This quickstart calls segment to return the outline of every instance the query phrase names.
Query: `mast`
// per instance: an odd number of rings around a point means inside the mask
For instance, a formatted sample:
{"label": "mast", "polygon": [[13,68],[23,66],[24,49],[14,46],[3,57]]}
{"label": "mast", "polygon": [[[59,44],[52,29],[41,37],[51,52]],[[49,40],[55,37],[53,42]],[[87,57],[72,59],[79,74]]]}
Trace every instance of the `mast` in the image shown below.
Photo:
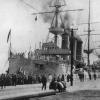
{"label": "mast", "polygon": [[[45,14],[54,13],[54,16],[52,20],[51,27],[49,28],[49,32],[53,34],[54,34],[54,42],[56,46],[57,44],[57,39],[58,35],[62,35],[64,32],[64,28],[62,28],[59,26],[59,22],[58,21],[59,17],[61,17],[60,13],[62,12],[75,11],[81,11],[84,9],[80,9],[66,10],[61,10],[61,7],[66,5],[66,4],[65,0],[63,0],[64,4],[62,4],[60,0],[55,0],[55,2],[53,6],[52,5],[49,7],[53,7],[56,9],[53,11],[48,12],[50,11],[43,12],[33,13],[31,14],[35,15],[40,14]],[[62,23],[62,19],[60,18],[61,19],[61,23]]]}
{"label": "mast", "polygon": [[87,63],[88,61],[88,65],[90,68],[90,31],[91,33],[90,26],[90,0],[89,1],[89,10],[88,23],[88,58]]}
{"label": "mast", "polygon": [[[58,27],[58,16],[59,10],[57,6],[54,7],[56,7],[55,16],[56,16],[55,27]],[[57,32],[55,35],[55,43],[57,46]],[[57,2],[57,1],[56,0],[56,2]]]}
{"label": "mast", "polygon": [[[58,29],[58,26],[61,31],[61,28],[57,25],[59,24],[58,19],[60,16],[59,12],[60,14],[60,9],[62,6],[66,6],[65,5],[61,5],[60,1],[58,0],[56,0],[55,5],[53,6],[49,6],[51,7],[55,7],[54,17],[53,17],[50,29],[49,30],[53,35],[54,33],[54,42],[57,46],[57,40],[59,33],[61,34]],[[54,23],[53,24],[53,22],[54,22]],[[55,28],[52,28],[53,27]]]}
{"label": "mast", "polygon": [[89,0],[89,8],[88,19],[88,23],[82,23],[84,24],[88,24],[88,31],[85,31],[89,33],[87,34],[85,34],[82,36],[87,35],[88,37],[88,46],[87,50],[83,50],[85,51],[83,52],[87,54],[87,65],[90,69],[90,55],[93,51],[93,49],[90,49],[90,36],[93,35],[100,35],[98,34],[91,34],[91,31],[95,31],[96,30],[91,30],[91,24],[99,23],[100,23],[100,22],[93,22],[91,23],[91,0]]}

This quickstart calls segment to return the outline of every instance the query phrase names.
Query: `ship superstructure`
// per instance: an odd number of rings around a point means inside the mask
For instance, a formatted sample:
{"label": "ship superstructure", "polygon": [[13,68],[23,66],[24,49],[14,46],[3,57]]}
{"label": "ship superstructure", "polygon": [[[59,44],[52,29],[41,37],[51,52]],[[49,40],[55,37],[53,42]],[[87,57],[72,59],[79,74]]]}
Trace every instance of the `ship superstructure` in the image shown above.
{"label": "ship superstructure", "polygon": [[[49,41],[45,43],[42,43],[42,47],[41,49],[37,49],[34,51],[34,55],[31,56],[27,58],[24,57],[24,54],[19,54],[13,55],[13,56],[9,58],[9,69],[10,73],[16,73],[17,70],[21,68],[24,71],[28,74],[41,74],[45,73],[50,74],[63,74],[67,72],[70,67],[69,68],[70,62],[70,58],[71,52],[70,47],[71,49],[71,31],[70,27],[66,27],[65,22],[64,23],[62,19],[63,19],[61,13],[60,15],[62,5],[61,4],[59,1],[60,0],[56,0],[56,2],[53,7],[55,8],[54,13],[54,17],[53,17],[51,25],[49,29],[49,32],[54,35],[54,41]],[[82,41],[80,37],[73,31],[74,33],[74,37],[73,41],[74,41],[73,45],[74,59],[75,62],[83,60],[82,59]],[[60,48],[57,44],[58,39],[58,36],[62,37],[61,38],[61,46]]]}

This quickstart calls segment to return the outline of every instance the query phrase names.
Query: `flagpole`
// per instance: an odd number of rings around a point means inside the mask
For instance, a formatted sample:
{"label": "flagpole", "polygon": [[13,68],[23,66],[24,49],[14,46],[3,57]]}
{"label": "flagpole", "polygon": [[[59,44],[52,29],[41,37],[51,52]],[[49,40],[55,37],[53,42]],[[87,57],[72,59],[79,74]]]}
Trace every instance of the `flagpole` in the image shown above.
{"label": "flagpole", "polygon": [[11,44],[12,46],[11,41],[11,30],[10,28],[7,39],[7,44],[9,41],[9,49],[8,56],[8,60],[11,56]]}
{"label": "flagpole", "polygon": [[[8,49],[9,47],[8,52],[8,62],[9,64],[7,73],[9,74],[9,68],[10,64],[11,52],[11,30],[10,28],[7,39],[7,44],[10,40],[10,44],[7,45],[9,46]],[[10,38],[10,39],[9,40],[9,38]]]}
{"label": "flagpole", "polygon": [[10,58],[11,56],[11,46],[12,48],[11,39],[11,33],[10,36]]}

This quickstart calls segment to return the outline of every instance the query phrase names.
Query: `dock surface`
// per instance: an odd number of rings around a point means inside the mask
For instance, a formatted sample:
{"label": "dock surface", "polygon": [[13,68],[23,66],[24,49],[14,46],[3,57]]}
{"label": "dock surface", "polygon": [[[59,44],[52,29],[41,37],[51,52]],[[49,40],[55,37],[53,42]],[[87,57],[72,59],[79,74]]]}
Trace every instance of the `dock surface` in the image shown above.
{"label": "dock surface", "polygon": [[[46,90],[42,90],[41,88],[41,84],[30,84],[29,85],[25,85],[9,86],[5,87],[7,88],[1,89],[0,90],[0,100],[13,100],[13,98],[27,97],[31,97],[50,95],[55,95],[55,91],[51,90],[50,91],[48,87],[49,83],[47,86],[47,89]],[[77,93],[77,95],[80,95],[78,91],[91,91],[89,90],[93,91],[91,90],[95,91],[93,90],[98,91],[100,91],[100,79],[96,79],[98,80],[90,80],[83,82],[78,81],[74,81],[74,85],[72,86],[67,85],[66,93],[71,93],[71,97],[73,94],[73,93]],[[99,100],[100,100],[100,95],[95,94],[91,93],[93,94],[89,94],[89,96],[98,96],[99,98]],[[88,96],[86,93],[84,96]]]}

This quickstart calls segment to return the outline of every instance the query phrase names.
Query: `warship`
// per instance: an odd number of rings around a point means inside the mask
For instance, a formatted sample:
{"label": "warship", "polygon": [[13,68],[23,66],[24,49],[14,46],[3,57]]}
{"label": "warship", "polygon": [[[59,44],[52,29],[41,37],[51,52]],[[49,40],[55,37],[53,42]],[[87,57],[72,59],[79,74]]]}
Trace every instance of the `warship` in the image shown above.
{"label": "warship", "polygon": [[[61,10],[62,6],[65,6],[61,4],[59,0],[56,0],[55,4],[53,5],[54,11],[50,12],[43,12],[46,13],[54,13],[54,15],[51,22],[52,22],[48,32],[54,36],[54,40],[48,41],[47,40],[44,44],[43,42],[41,48],[37,49],[36,49],[33,51],[30,50],[28,54],[28,58],[25,57],[25,53],[20,53],[14,54],[10,48],[9,65],[9,73],[12,74],[16,73],[18,70],[23,71],[24,74],[29,75],[29,74],[36,75],[36,74],[40,75],[44,73],[47,74],[57,74],[55,75],[62,74],[67,74],[65,73],[70,72],[71,56],[71,33],[72,31],[74,35],[73,42],[73,46],[74,64],[75,64],[82,61],[82,43],[83,43],[79,35],[77,35],[76,31],[72,30],[68,24],[67,22],[67,26],[64,20],[63,22],[63,14],[62,16],[61,12],[65,12]],[[58,35],[61,39],[61,46],[58,46]],[[42,13],[38,13],[39,14],[44,14]],[[38,14],[36,13],[34,13],[34,14]],[[11,46],[11,43],[10,44]]]}

